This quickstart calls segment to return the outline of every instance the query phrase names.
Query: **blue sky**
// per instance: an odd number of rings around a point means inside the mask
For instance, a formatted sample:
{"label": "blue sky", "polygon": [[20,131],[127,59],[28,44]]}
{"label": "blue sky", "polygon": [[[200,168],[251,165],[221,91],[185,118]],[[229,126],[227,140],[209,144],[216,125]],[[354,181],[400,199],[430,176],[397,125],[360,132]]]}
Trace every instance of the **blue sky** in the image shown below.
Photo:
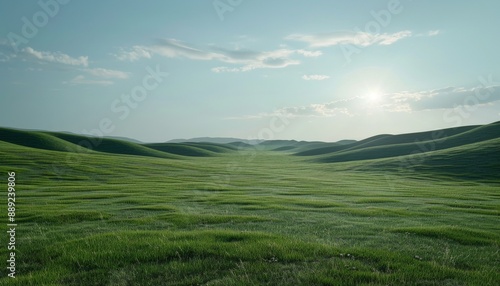
{"label": "blue sky", "polygon": [[500,1],[413,1],[407,0],[359,1],[274,1],[252,0],[178,1],[109,1],[41,0],[37,1],[1,1],[0,9],[0,126],[28,129],[38,129],[111,136],[124,136],[148,142],[159,142],[171,139],[207,136],[224,137],[337,141],[343,139],[361,139],[381,133],[403,133],[463,125],[484,124],[500,120],[500,38],[498,34]]}

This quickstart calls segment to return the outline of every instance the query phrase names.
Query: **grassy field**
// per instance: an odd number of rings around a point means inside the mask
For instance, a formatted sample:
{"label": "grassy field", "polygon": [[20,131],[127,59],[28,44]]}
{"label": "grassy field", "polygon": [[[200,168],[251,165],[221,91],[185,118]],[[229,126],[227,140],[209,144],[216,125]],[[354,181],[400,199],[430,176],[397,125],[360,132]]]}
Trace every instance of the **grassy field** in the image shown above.
{"label": "grassy field", "polygon": [[[233,145],[187,144],[185,155],[179,145],[140,145],[132,143],[120,143],[133,153],[113,152],[113,140],[108,139],[100,152],[90,151],[68,152],[64,136],[30,134],[39,140],[26,146],[0,141],[0,170],[6,195],[7,189],[7,172],[16,171],[16,280],[6,277],[6,269],[2,266],[0,285],[500,285],[500,186],[498,153],[500,141],[488,135],[482,140],[469,140],[466,145],[449,144],[448,148],[429,153],[416,163],[410,156],[334,163],[323,163],[336,154],[313,152],[316,156],[293,156],[294,148],[305,150],[304,146],[287,147],[285,143],[259,149],[246,147],[238,151]],[[7,208],[5,198],[0,207],[2,240],[0,254],[4,263],[8,256],[6,241]],[[413,162],[410,168],[401,168],[401,162]],[[162,157],[162,151],[173,152]]]}

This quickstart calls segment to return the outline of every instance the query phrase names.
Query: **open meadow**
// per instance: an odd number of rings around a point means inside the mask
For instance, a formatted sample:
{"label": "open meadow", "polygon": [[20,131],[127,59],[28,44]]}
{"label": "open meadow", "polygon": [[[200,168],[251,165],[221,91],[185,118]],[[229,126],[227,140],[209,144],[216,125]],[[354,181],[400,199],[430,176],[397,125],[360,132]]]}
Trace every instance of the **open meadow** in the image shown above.
{"label": "open meadow", "polygon": [[[384,144],[397,151],[393,143],[403,149],[418,136],[398,137],[376,144],[369,140],[335,150],[323,151],[335,145],[308,148],[305,142],[270,141],[253,147],[242,144],[156,144],[141,146],[106,138],[95,148],[101,151],[84,150],[71,143],[79,138],[57,133],[24,132],[2,128],[0,145],[1,171],[6,193],[8,172],[16,172],[16,280],[4,276],[0,280],[0,285],[499,285],[500,256],[500,180],[498,176],[500,141],[496,132],[489,130],[490,135],[464,142],[455,137],[474,128],[458,131],[416,160],[407,155],[395,157],[379,150],[375,153],[367,152]],[[327,162],[354,150],[363,150],[380,159]],[[6,223],[7,207],[3,202],[0,212]],[[4,264],[9,253],[3,246],[0,253]],[[6,241],[6,224],[2,223],[2,241]],[[487,125],[498,131],[498,124]]]}

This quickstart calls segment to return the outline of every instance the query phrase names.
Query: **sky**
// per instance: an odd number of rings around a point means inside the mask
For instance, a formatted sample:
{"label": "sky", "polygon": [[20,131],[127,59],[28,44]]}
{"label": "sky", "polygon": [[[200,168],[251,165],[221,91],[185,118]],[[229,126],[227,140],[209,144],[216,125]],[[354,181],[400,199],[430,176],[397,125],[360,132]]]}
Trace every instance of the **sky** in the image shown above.
{"label": "sky", "polygon": [[500,120],[500,72],[499,1],[425,1],[397,0],[352,1],[232,0],[182,1],[78,0],[41,0],[37,1],[0,1],[0,126],[13,128],[71,132],[99,136],[123,136],[147,142],[162,142],[176,138],[225,137],[319,141],[358,140],[379,134],[399,134],[467,125],[486,124]]}

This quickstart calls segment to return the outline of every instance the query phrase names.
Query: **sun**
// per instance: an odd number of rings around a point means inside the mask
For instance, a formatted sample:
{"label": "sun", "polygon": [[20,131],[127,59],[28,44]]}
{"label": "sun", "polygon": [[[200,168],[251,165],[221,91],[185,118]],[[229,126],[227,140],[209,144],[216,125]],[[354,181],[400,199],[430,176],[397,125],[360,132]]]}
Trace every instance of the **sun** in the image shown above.
{"label": "sun", "polygon": [[380,101],[381,97],[381,92],[377,90],[371,90],[366,93],[365,97],[368,102],[372,102],[372,103]]}

